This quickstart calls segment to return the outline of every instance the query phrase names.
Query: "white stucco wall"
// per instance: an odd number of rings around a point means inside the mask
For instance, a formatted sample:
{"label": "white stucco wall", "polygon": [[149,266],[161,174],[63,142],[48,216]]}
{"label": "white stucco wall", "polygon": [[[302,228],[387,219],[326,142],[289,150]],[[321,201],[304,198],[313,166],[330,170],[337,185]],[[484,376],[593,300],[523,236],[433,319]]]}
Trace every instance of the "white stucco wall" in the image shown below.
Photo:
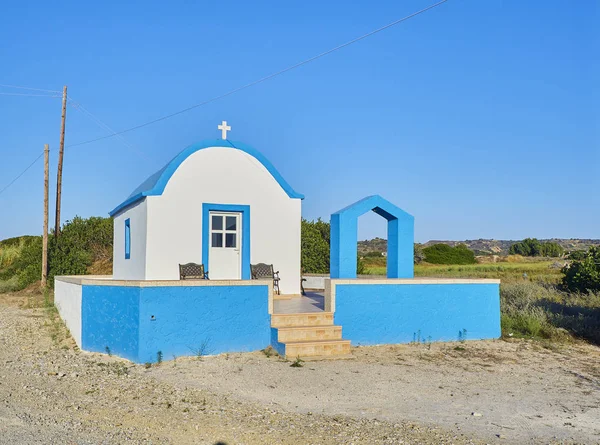
{"label": "white stucco wall", "polygon": [[82,286],[79,284],[75,284],[62,281],[56,277],[54,286],[55,290],[54,301],[59,313],[77,344],[81,349],[82,327],[81,319],[82,315]]}
{"label": "white stucco wall", "polygon": [[[141,280],[145,279],[146,273],[147,202],[142,200],[114,217],[113,258],[113,274],[114,278],[123,280],[132,279]],[[130,219],[131,250],[129,259],[125,259],[125,219]]]}
{"label": "white stucco wall", "polygon": [[[147,234],[145,279],[178,279],[178,264],[189,262],[202,262],[202,203],[250,205],[251,263],[272,263],[280,272],[282,293],[297,295],[300,291],[300,247],[301,225],[301,199],[291,199],[264,166],[252,156],[242,151],[229,148],[213,147],[197,151],[186,159],[172,176],[161,196],[150,196],[146,198],[147,212]],[[125,224],[116,220],[115,246],[122,244],[123,233],[119,233]],[[115,273],[124,264],[119,257],[119,263],[115,262]],[[133,208],[116,218],[124,220]],[[134,233],[134,221],[132,217],[132,238]],[[134,255],[132,240],[132,260]]]}

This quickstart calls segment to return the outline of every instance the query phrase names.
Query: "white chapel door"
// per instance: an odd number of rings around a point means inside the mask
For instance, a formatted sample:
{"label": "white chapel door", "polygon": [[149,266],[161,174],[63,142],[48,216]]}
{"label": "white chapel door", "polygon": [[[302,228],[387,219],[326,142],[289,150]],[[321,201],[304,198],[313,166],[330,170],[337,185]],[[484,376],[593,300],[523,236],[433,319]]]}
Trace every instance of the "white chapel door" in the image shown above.
{"label": "white chapel door", "polygon": [[241,224],[242,222],[241,213],[219,212],[210,212],[209,242],[210,244],[208,271],[210,279],[241,279]]}

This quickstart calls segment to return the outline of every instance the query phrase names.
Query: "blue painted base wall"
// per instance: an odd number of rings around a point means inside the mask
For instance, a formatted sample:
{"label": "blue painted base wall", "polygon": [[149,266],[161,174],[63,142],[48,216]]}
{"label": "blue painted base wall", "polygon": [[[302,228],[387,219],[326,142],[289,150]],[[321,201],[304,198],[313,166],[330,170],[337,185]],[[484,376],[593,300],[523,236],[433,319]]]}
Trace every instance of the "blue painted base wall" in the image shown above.
{"label": "blue painted base wall", "polygon": [[139,296],[140,288],[112,286],[83,286],[82,287],[82,350],[104,353],[108,352],[133,361],[138,361],[139,351]]}
{"label": "blue painted base wall", "polygon": [[271,328],[271,342],[270,344],[281,357],[285,356],[285,346],[284,344],[279,342],[278,339],[278,329],[276,328]]}
{"label": "blue painted base wall", "polygon": [[82,349],[97,352],[110,352],[138,363],[156,362],[158,351],[162,352],[163,360],[170,360],[174,356],[195,355],[198,350],[205,347],[204,353],[241,352],[262,349],[270,343],[270,317],[268,313],[268,286],[253,285],[245,286],[178,286],[144,287],[96,286],[84,285],[82,292]]}
{"label": "blue painted base wall", "polygon": [[193,355],[207,341],[206,355],[227,352],[246,352],[265,348],[270,342],[270,316],[268,312],[268,286],[244,286],[159,287],[142,289],[140,308],[140,362],[152,362],[156,360],[157,351],[162,351],[165,359],[172,359],[173,355]]}
{"label": "blue painted base wall", "polygon": [[342,325],[344,338],[350,339],[354,345],[364,345],[406,343],[417,341],[449,341],[499,338],[501,334],[500,317],[499,284],[381,284],[343,285],[335,285],[336,310],[334,323]]}

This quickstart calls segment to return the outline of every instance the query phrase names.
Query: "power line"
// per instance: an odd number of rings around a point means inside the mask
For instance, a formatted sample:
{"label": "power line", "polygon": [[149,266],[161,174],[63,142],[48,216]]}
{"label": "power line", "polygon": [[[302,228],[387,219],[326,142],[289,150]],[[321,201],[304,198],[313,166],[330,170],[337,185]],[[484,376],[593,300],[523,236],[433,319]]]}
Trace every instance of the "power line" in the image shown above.
{"label": "power line", "polygon": [[[66,146],[65,148],[69,148],[87,144],[106,139],[139,129],[170,118],[215,101],[226,97],[261,83],[314,61],[332,53],[392,27],[432,9],[444,3],[449,0],[442,0],[438,2],[418,11],[388,24],[368,33],[335,47],[310,58],[276,72],[220,95],[178,111],[130,128],[101,137],[86,141]],[[0,195],[15,182],[37,162],[44,155],[43,151],[33,162],[5,187],[0,190]],[[60,92],[52,90],[45,90],[34,88],[0,84],[0,86],[58,93]]]}
{"label": "power line", "polygon": [[0,194],[1,194],[19,179],[32,167],[36,164],[36,162],[44,155],[43,151],[41,154],[36,157],[34,161],[27,167],[17,176],[9,183],[3,188],[0,190]]}
{"label": "power line", "polygon": [[[86,109],[79,103],[74,101],[72,98],[68,98],[74,108],[83,113],[88,115],[96,124],[109,131],[114,132],[110,127],[99,119]],[[31,164],[30,164],[9,183],[4,187],[0,191],[0,195],[6,190],[26,173],[30,169],[35,165],[44,154],[44,152],[37,156]],[[119,135],[119,139],[127,146],[133,150],[139,153],[147,159],[148,159],[146,155],[141,151],[137,150],[126,141],[123,137]],[[54,97],[60,97],[59,95]]]}
{"label": "power line", "polygon": [[[95,123],[101,128],[107,130],[111,133],[115,133],[115,130],[110,127],[96,116],[86,109],[82,104],[77,102],[69,96],[68,99],[71,103],[74,108],[86,115]],[[124,145],[144,158],[144,159],[149,160],[148,156],[142,151],[138,149],[128,142],[122,135],[118,134],[117,136],[121,141]]]}
{"label": "power line", "polygon": [[106,139],[142,128],[184,113],[191,110],[226,97],[238,92],[256,85],[314,61],[332,53],[362,40],[412,18],[438,6],[446,2],[448,0],[443,0],[395,21],[352,40],[321,53],[303,61],[264,77],[232,90],[181,110],[133,127],[101,137],[69,145],[68,148],[87,144]]}
{"label": "power line", "polygon": [[55,93],[61,93],[60,91],[54,90],[43,89],[30,87],[11,85],[4,84],[0,84],[0,87],[10,88],[21,89],[36,91],[48,92]]}
{"label": "power line", "polygon": [[37,97],[46,97],[55,98],[60,97],[59,95],[39,94],[19,93],[12,93],[0,92],[0,95],[13,96],[18,96]]}
{"label": "power line", "polygon": [[[6,190],[25,174],[29,169],[31,169],[44,154],[44,152],[37,156],[31,164],[30,164],[10,182],[0,190],[0,195]],[[35,91],[47,92],[54,93],[60,93],[59,91],[51,90],[29,87],[12,85],[4,84],[0,84],[0,87],[8,88],[21,89]],[[0,91],[0,95],[16,96],[39,97],[50,97],[52,98],[59,97],[61,96],[46,94],[13,93],[1,92]]]}

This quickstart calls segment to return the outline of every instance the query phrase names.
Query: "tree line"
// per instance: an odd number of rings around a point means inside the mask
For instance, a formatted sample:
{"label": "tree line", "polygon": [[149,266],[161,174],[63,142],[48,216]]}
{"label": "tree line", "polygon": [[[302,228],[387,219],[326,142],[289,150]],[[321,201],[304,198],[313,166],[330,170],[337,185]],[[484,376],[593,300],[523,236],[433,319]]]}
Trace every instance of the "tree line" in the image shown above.
{"label": "tree line", "polygon": [[547,257],[561,257],[564,253],[564,249],[557,242],[541,242],[535,238],[527,238],[510,246],[509,250],[509,254],[514,255],[518,254],[523,256],[534,257],[538,256]]}
{"label": "tree line", "polygon": [[[59,238],[50,237],[49,250],[49,285],[52,285],[54,275],[78,275],[92,273],[109,273],[112,268],[113,223],[111,218],[93,217],[87,219],[76,217],[64,224]],[[15,287],[11,290],[22,289],[40,280],[41,268],[42,236],[0,241],[0,249],[10,247],[15,251],[10,257],[0,261],[0,284],[12,279]],[[311,221],[303,219],[301,223],[301,265],[303,273],[313,273],[328,274],[330,269],[330,223],[321,220]],[[572,252],[569,256],[570,261],[563,269],[563,286],[572,291],[600,291],[600,247],[592,247],[587,251]],[[433,264],[476,264],[475,254],[465,245],[460,243],[454,247],[441,243],[423,248],[418,244],[414,244],[414,257],[415,263],[426,261]],[[511,246],[511,253],[526,256],[558,256],[564,254],[564,250],[555,243],[542,243],[535,239],[528,238]],[[357,273],[364,273],[364,262],[357,256]],[[94,265],[102,264],[102,270],[93,270]],[[22,245],[16,253],[17,243]]]}

